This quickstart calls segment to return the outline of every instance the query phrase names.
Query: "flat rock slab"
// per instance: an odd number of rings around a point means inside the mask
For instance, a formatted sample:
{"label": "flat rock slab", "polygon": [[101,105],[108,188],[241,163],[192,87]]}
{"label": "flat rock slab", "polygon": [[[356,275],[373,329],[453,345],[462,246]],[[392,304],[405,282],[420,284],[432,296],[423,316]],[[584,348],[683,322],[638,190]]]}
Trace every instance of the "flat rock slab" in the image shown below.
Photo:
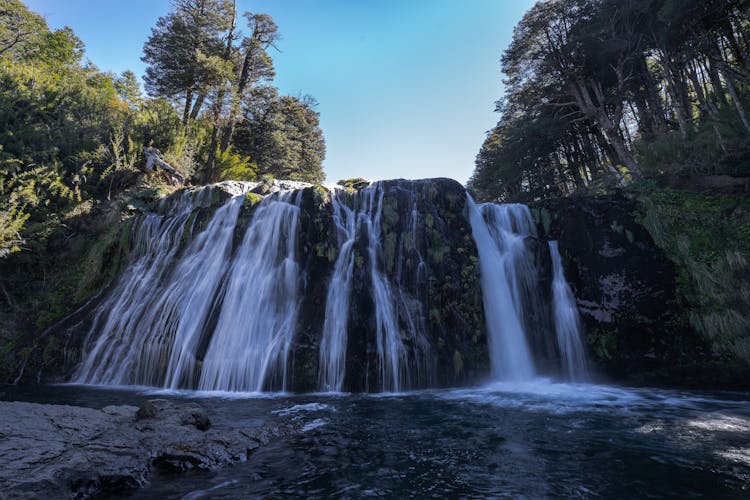
{"label": "flat rock slab", "polygon": [[165,400],[151,400],[140,409],[134,406],[109,406],[100,410],[82,407],[15,402],[0,402],[0,494],[4,498],[83,498],[103,492],[125,491],[143,486],[148,482],[151,469],[157,467],[171,470],[208,469],[245,460],[253,450],[284,433],[287,428],[271,423],[231,428],[211,426],[208,414],[195,403],[177,403]]}

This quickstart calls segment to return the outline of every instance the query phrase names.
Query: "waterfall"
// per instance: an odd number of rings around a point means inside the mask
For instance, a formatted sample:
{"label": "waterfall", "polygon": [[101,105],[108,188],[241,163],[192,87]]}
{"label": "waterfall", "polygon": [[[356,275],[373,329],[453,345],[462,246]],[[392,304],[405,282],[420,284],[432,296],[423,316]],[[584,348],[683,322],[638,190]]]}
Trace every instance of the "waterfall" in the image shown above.
{"label": "waterfall", "polygon": [[232,235],[243,197],[237,195],[217,210],[204,229],[178,257],[183,238],[193,230],[194,211],[211,192],[208,188],[197,192],[187,191],[180,196],[170,215],[146,214],[134,228],[134,259],[96,314],[88,338],[99,336],[75,376],[76,381],[86,383],[164,385],[175,387],[183,372],[190,376],[194,363],[190,353],[206,317],[208,305],[228,262]]}
{"label": "waterfall", "polygon": [[[567,378],[586,379],[586,365],[574,297],[564,278],[556,242],[549,245],[553,273],[551,301],[537,262],[548,254],[535,252],[536,228],[526,205],[475,204],[456,182],[435,180],[446,185],[445,197],[430,183],[406,181],[380,181],[355,191],[332,188],[329,199],[317,189],[282,184],[255,205],[243,207],[250,184],[224,183],[219,188],[234,194],[214,209],[216,187],[190,189],[161,201],[158,213],[135,217],[131,230],[130,264],[96,306],[84,345],[84,357],[74,376],[74,382],[230,391],[290,390],[315,384],[321,391],[367,390],[398,391],[468,382],[485,368],[482,321],[486,324],[492,377],[501,380],[528,380],[560,360]],[[465,196],[469,220],[460,217]],[[479,273],[476,266],[474,242],[479,255]],[[338,247],[335,260],[331,246]]]}
{"label": "waterfall", "polygon": [[358,215],[358,224],[364,227],[367,237],[367,245],[372,297],[375,307],[376,339],[379,367],[383,390],[397,392],[403,390],[401,373],[405,363],[406,353],[402,342],[390,283],[382,270],[381,221],[382,216],[384,191],[379,183],[375,184],[362,190],[362,208]]}
{"label": "waterfall", "polygon": [[257,208],[228,274],[228,281],[215,331],[207,350],[198,387],[203,390],[257,391],[287,389],[287,361],[295,329],[299,303],[297,281],[301,270],[295,258],[297,230],[301,192],[288,192],[267,196]]}
{"label": "waterfall", "polygon": [[520,205],[475,204],[471,196],[467,194],[470,221],[480,260],[480,271],[486,320],[489,336],[490,357],[493,377],[503,380],[524,380],[532,378],[536,373],[524,331],[522,317],[523,307],[521,301],[522,291],[520,282],[525,274],[534,270],[526,267],[530,261],[525,257],[525,238],[533,234],[533,222],[526,206]]}
{"label": "waterfall", "polygon": [[583,345],[581,339],[579,314],[575,302],[575,298],[565,278],[557,241],[550,241],[549,246],[553,269],[553,281],[552,285],[554,320],[557,341],[561,355],[563,368],[570,379],[577,380],[586,380],[588,373],[586,359]]}
{"label": "waterfall", "polygon": [[[325,319],[320,347],[320,365],[319,386],[322,391],[342,391],[346,365],[346,355],[350,298],[354,276],[354,245],[358,236],[365,238],[367,253],[367,274],[371,284],[370,293],[373,303],[379,376],[382,390],[398,392],[409,387],[411,382],[423,382],[429,379],[426,363],[431,349],[425,331],[423,308],[426,297],[413,297],[402,285],[414,281],[421,294],[426,294],[426,264],[416,244],[421,221],[414,186],[398,187],[402,195],[407,195],[411,209],[404,217],[404,228],[410,239],[410,243],[398,245],[392,276],[386,272],[382,244],[381,223],[385,193],[382,183],[374,184],[353,194],[351,201],[356,210],[352,209],[341,200],[349,194],[337,188],[331,191],[333,221],[337,231],[339,250],[327,295]],[[410,366],[403,338],[413,347],[414,363]],[[412,277],[406,270],[405,264],[412,257],[417,264]]]}
{"label": "waterfall", "polygon": [[336,227],[339,246],[339,252],[334,267],[333,275],[328,289],[322,337],[320,347],[320,367],[319,381],[321,390],[326,391],[341,392],[344,382],[350,295],[351,293],[354,262],[354,254],[353,249],[356,235],[355,212],[341,201],[338,189],[331,189],[331,195],[333,214],[333,221]]}

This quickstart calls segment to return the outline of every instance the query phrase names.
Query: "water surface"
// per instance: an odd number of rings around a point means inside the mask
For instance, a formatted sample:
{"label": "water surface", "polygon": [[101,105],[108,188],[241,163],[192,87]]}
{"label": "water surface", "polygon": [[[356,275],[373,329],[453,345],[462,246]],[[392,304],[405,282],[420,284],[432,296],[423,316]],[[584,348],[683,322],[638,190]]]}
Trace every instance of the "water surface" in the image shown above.
{"label": "water surface", "polygon": [[497,496],[558,497],[682,497],[738,498],[750,496],[750,404],[747,393],[696,392],[632,388],[587,384],[565,384],[541,380],[525,383],[495,384],[479,388],[378,395],[271,395],[224,393],[167,392],[144,389],[114,389],[79,386],[4,389],[3,398],[98,407],[114,404],[138,404],[146,398],[161,397],[199,401],[208,409],[214,424],[238,426],[283,415],[298,420],[304,431],[256,450],[248,462],[213,471],[154,475],[151,485],[128,496],[134,498],[207,498],[368,496],[403,497],[478,497]]}

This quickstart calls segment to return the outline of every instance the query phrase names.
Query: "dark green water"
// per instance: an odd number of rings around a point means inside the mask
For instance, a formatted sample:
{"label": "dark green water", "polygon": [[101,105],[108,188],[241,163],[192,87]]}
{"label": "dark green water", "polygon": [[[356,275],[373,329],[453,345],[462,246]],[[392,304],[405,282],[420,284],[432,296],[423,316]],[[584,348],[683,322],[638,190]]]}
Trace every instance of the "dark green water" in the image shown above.
{"label": "dark green water", "polygon": [[655,498],[750,498],[750,404],[747,393],[699,393],[580,384],[557,384],[541,381],[518,385],[501,384],[475,389],[435,391],[396,395],[293,395],[225,397],[190,393],[101,389],[77,386],[56,386],[37,389],[15,389],[3,398],[102,407],[111,404],[137,404],[146,398],[165,397],[200,401],[208,409],[215,424],[231,425],[283,415],[299,420],[304,432],[261,448],[246,462],[211,472],[192,472],[176,475],[155,475],[150,486],[131,495],[136,498],[364,497],[476,497]]}

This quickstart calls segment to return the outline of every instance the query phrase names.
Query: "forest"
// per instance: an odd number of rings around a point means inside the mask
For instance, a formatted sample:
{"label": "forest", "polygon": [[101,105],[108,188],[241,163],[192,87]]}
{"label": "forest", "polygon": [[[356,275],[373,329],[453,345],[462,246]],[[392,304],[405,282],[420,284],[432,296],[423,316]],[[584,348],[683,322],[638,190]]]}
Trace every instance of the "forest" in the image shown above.
{"label": "forest", "polygon": [[476,169],[468,186],[482,200],[521,202],[615,187],[644,179],[669,180],[691,175],[749,176],[750,146],[750,14],[746,0],[558,0],[537,2],[516,26],[511,44],[502,55],[505,95],[496,105],[502,118],[489,134],[476,158]]}
{"label": "forest", "polygon": [[[29,11],[20,0],[1,0],[0,5],[0,258],[21,250],[41,254],[50,238],[69,236],[68,220],[134,186],[143,162],[143,148],[156,148],[182,179],[201,184],[225,179],[254,180],[265,176],[314,182],[323,180],[322,162],[325,155],[325,144],[313,96],[282,96],[274,85],[273,53],[280,35],[276,22],[264,13],[237,12],[236,3],[228,0],[179,0],[172,3],[172,10],[158,20],[143,48],[142,60],[147,64],[144,96],[135,73],[127,71],[119,75],[103,72],[85,59],[85,46],[69,27],[51,31],[42,17]],[[153,184],[161,189],[170,180],[153,178]]]}

